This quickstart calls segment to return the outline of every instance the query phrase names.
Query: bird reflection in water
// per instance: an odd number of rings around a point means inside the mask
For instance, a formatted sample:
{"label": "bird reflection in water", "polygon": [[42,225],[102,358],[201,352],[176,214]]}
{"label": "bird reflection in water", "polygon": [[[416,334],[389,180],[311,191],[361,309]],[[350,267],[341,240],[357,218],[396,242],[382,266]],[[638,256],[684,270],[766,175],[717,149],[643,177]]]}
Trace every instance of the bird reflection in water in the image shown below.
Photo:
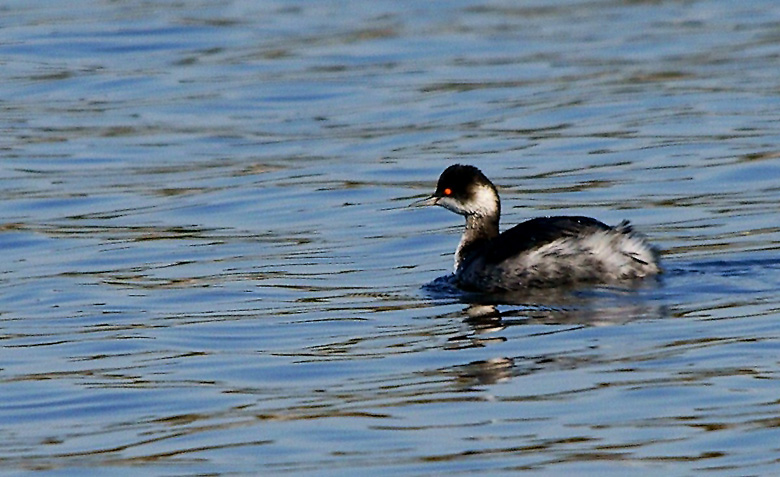
{"label": "bird reflection in water", "polygon": [[[487,347],[493,344],[505,342],[509,338],[499,335],[510,326],[529,325],[557,325],[546,331],[532,333],[537,336],[569,332],[586,327],[618,325],[641,319],[657,319],[670,316],[666,307],[657,303],[626,298],[637,296],[626,294],[620,299],[605,300],[601,297],[593,296],[589,299],[578,298],[575,305],[571,299],[560,300],[563,296],[557,297],[558,306],[540,305],[536,304],[503,311],[493,304],[472,304],[463,309],[464,323],[469,327],[466,332],[449,338],[447,348],[453,350],[481,347]],[[528,356],[501,356],[460,365],[442,371],[455,376],[458,387],[501,383],[518,376],[531,374],[543,369],[579,367],[591,361],[588,356],[577,355],[555,356],[550,355]],[[610,294],[614,295],[614,290],[610,290]]]}

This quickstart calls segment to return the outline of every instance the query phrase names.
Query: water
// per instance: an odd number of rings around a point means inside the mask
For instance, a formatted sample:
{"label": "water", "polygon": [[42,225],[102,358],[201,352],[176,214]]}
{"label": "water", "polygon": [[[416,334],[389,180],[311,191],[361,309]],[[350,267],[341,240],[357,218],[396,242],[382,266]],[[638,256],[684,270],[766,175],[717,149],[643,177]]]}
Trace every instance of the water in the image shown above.
{"label": "water", "polygon": [[[0,195],[0,466],[5,473],[148,475],[258,474],[365,475],[504,474],[688,475],[706,470],[719,475],[778,474],[780,338],[780,185],[777,60],[780,55],[780,7],[771,1],[652,2],[573,0],[562,2],[203,2],[10,2],[0,17]],[[449,270],[462,219],[441,209],[410,209],[406,205],[432,191],[439,173],[453,161],[477,164],[501,187],[505,225],[542,214],[586,214],[613,224],[626,217],[665,252],[662,282],[631,290],[597,289],[575,296],[552,294],[484,311],[462,297],[432,294],[421,287]]]}

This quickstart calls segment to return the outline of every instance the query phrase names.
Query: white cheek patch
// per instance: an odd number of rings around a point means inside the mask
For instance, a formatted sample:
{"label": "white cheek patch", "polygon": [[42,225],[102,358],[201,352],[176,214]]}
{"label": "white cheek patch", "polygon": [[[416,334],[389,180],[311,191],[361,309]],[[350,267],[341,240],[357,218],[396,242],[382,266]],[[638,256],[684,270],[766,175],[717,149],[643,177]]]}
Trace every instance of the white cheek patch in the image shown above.
{"label": "white cheek patch", "polygon": [[486,216],[491,216],[497,214],[497,205],[498,203],[496,191],[489,186],[483,185],[475,187],[473,200],[468,203],[471,214]]}
{"label": "white cheek patch", "polygon": [[450,197],[445,197],[438,198],[437,205],[441,206],[451,211],[461,215],[466,215],[469,213],[468,210],[463,207],[462,204]]}

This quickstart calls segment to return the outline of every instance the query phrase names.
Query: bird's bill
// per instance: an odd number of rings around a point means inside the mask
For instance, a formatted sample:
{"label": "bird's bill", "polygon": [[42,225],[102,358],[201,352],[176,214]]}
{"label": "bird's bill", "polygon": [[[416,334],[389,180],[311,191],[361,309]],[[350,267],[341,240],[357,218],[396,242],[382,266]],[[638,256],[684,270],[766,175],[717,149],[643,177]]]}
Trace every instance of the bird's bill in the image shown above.
{"label": "bird's bill", "polygon": [[415,207],[430,206],[437,205],[438,203],[439,197],[435,196],[431,196],[414,202],[409,205],[409,207]]}

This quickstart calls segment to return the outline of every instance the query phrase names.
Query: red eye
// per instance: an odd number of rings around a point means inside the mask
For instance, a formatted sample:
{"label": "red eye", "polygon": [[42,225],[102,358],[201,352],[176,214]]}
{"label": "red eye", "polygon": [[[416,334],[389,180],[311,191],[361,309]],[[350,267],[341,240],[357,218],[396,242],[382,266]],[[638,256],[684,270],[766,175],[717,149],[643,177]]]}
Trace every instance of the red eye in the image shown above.
{"label": "red eye", "polygon": [[444,195],[446,196],[450,196],[452,194],[452,190],[449,188],[445,188],[443,192]]}

